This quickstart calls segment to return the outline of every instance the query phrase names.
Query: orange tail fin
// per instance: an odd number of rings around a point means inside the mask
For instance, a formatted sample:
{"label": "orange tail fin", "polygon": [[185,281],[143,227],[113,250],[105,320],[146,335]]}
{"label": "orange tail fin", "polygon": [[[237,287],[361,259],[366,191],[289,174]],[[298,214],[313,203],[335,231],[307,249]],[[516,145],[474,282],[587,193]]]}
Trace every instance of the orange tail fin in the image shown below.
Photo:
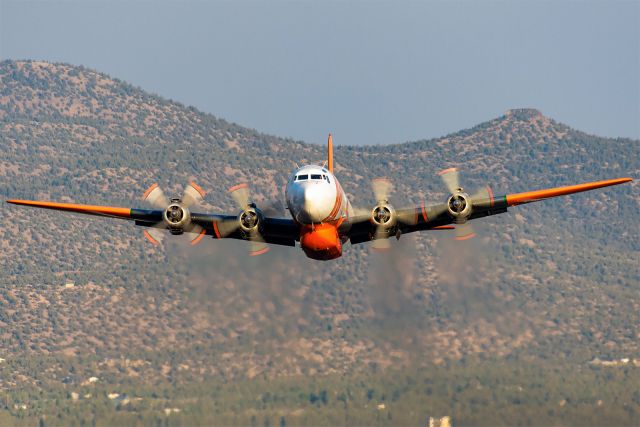
{"label": "orange tail fin", "polygon": [[333,149],[332,136],[333,135],[329,134],[328,139],[328,161],[327,163],[328,169],[332,174],[333,172]]}

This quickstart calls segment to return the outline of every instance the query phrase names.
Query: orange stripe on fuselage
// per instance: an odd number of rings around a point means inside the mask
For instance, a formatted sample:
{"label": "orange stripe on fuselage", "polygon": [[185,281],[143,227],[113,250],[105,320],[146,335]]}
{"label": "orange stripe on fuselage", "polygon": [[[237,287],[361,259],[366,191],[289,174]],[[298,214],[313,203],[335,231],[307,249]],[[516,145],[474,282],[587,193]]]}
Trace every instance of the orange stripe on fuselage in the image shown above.
{"label": "orange stripe on fuselage", "polygon": [[7,203],[57,210],[96,215],[117,217],[126,218],[130,218],[131,214],[131,208],[103,206],[52,202],[40,201],[18,200],[7,200]]}
{"label": "orange stripe on fuselage", "polygon": [[507,206],[512,206],[544,199],[554,197],[571,194],[624,183],[632,181],[632,178],[619,178],[617,179],[599,181],[563,187],[512,194],[506,196]]}
{"label": "orange stripe on fuselage", "polygon": [[340,210],[342,206],[342,199],[343,193],[339,184],[337,180],[333,177],[336,187],[336,197],[332,211],[330,213],[322,222],[328,222],[336,220],[335,216]]}

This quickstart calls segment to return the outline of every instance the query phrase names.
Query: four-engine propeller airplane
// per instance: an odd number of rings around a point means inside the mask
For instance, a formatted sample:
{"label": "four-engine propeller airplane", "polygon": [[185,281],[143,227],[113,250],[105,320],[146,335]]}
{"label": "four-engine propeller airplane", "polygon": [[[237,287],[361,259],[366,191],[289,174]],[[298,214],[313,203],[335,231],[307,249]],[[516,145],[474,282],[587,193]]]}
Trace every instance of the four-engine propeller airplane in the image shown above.
{"label": "four-engine propeller airplane", "polygon": [[508,207],[589,190],[630,182],[632,178],[622,178],[527,192],[497,196],[487,187],[472,195],[467,194],[459,183],[457,170],[453,167],[439,173],[450,194],[445,203],[428,206],[422,203],[418,206],[396,209],[389,202],[390,182],[385,179],[373,180],[373,187],[376,203],[372,210],[363,214],[354,210],[333,172],[333,151],[331,135],[329,135],[327,160],[324,166],[309,165],[298,168],[289,178],[285,192],[286,204],[292,218],[269,217],[251,201],[248,184],[241,184],[228,189],[240,210],[239,214],[228,215],[199,213],[195,209],[206,193],[192,181],[185,189],[182,198],[167,198],[156,183],[144,193],[143,200],[151,205],[154,209],[145,209],[22,200],[7,200],[8,203],[100,216],[133,220],[136,225],[146,227],[144,234],[153,244],[158,244],[164,236],[163,228],[174,235],[191,233],[191,243],[196,245],[206,234],[218,239],[229,238],[246,240],[251,243],[251,255],[258,255],[268,251],[268,244],[294,246],[298,242],[307,256],[317,260],[330,260],[342,256],[342,245],[349,240],[352,244],[373,241],[374,248],[383,249],[389,247],[389,237],[425,230],[455,229],[456,240],[464,240],[475,236],[467,221],[506,212]]}

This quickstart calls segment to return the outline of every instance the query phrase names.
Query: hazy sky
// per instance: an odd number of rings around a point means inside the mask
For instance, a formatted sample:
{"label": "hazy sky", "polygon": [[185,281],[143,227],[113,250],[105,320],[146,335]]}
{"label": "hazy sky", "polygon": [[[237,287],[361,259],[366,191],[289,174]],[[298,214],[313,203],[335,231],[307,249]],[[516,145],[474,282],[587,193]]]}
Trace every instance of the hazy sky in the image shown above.
{"label": "hazy sky", "polygon": [[430,2],[374,1],[164,2],[130,1],[0,1],[0,58],[40,59],[86,65],[151,91],[260,131],[321,143],[332,130],[337,144],[394,143],[439,136],[498,116],[511,107],[535,107],[550,117],[598,135],[640,138],[640,1],[446,1]]}

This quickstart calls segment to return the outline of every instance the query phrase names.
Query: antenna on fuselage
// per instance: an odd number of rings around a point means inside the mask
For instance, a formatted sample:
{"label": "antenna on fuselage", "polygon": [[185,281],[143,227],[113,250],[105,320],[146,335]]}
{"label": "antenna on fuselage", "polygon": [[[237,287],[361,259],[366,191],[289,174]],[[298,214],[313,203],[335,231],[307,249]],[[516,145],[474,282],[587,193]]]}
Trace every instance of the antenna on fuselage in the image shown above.
{"label": "antenna on fuselage", "polygon": [[332,174],[333,172],[333,150],[332,137],[331,133],[329,133],[328,138],[328,150],[327,165],[328,169]]}

